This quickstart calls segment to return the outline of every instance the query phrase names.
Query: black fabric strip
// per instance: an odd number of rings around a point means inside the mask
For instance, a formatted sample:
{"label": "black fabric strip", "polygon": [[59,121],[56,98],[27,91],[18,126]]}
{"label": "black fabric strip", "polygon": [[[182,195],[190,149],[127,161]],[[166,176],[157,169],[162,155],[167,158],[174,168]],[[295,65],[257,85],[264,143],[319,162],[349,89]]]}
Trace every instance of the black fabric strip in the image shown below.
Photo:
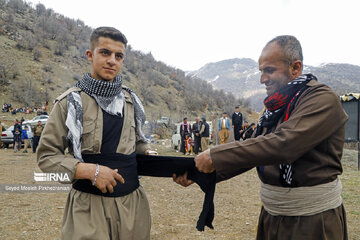
{"label": "black fabric strip", "polygon": [[73,183],[73,188],[80,191],[102,196],[109,197],[119,197],[124,196],[129,194],[135,190],[139,187],[139,183],[137,171],[136,154],[127,155],[116,153],[110,154],[84,154],[82,155],[84,162],[89,163],[97,163],[101,165],[106,166],[112,169],[118,169],[118,173],[125,179],[125,183],[123,184],[116,180],[117,184],[114,188],[114,193],[105,192],[107,193],[102,193],[97,187],[93,186],[91,181],[86,179],[80,179]]}
{"label": "black fabric strip", "polygon": [[161,177],[172,177],[173,174],[180,175],[185,174],[183,173],[188,172],[188,178],[192,180],[198,184],[203,192],[205,193],[205,197],[202,211],[197,222],[196,228],[200,231],[204,231],[205,226],[213,229],[212,222],[214,218],[214,203],[213,201],[215,192],[216,180],[216,174],[215,172],[208,174],[202,173],[197,170],[195,166],[194,158],[186,157],[162,156],[157,156],[137,154],[136,158],[138,165],[138,175]]}
{"label": "black fabric strip", "polygon": [[97,163],[113,169],[118,169],[119,174],[125,179],[125,184],[118,183],[114,188],[114,193],[102,193],[99,189],[92,185],[91,180],[78,180],[73,184],[73,188],[88,193],[109,197],[115,197],[124,196],[136,190],[139,186],[138,175],[157,177],[172,177],[172,174],[181,175],[188,171],[188,178],[197,183],[205,194],[202,210],[196,225],[197,230],[204,231],[205,227],[206,226],[213,229],[212,222],[214,218],[214,203],[213,201],[215,192],[216,180],[216,173],[205,174],[198,171],[195,166],[194,158],[186,157],[162,156],[158,156],[135,154],[126,155],[117,153],[113,153],[109,154],[84,154],[83,158],[86,163]]}

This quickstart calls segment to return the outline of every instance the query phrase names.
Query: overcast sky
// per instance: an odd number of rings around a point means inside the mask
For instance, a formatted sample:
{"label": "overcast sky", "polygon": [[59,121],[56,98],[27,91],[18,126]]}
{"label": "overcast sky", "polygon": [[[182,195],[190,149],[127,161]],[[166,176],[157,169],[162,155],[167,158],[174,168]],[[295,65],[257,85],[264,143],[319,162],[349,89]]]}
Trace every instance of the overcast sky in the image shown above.
{"label": "overcast sky", "polygon": [[251,58],[257,60],[262,49],[266,42],[278,35],[288,34],[296,36],[302,44],[304,56],[304,64],[316,66],[320,64],[329,62],[354,64],[360,66],[360,5],[358,0],[213,0],[79,0],[31,0],[34,6],[40,2],[49,8],[68,17],[82,20],[85,24],[95,28],[101,26],[112,26],[117,28],[127,36],[130,45],[135,49],[146,53],[151,52],[156,59],[169,65],[185,70],[196,70],[210,62],[215,62],[231,58]]}

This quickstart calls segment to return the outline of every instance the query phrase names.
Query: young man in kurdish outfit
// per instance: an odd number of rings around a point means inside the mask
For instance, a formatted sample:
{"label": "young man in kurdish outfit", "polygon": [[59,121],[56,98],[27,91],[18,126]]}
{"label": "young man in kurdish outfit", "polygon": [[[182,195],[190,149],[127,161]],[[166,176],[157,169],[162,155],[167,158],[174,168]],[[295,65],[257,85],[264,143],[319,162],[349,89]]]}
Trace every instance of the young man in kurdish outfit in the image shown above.
{"label": "young man in kurdish outfit", "polygon": [[[136,157],[135,153],[148,154],[152,153],[140,128],[146,119],[143,107],[140,101],[133,91],[122,85],[122,80],[119,73],[123,64],[127,39],[119,30],[109,27],[101,27],[94,30],[90,38],[90,48],[86,54],[91,63],[91,73],[85,74],[81,80],[55,100],[55,104],[42,135],[37,152],[38,165],[45,172],[67,173],[74,186],[69,194],[64,212],[62,227],[62,239],[150,239],[150,227],[151,223],[149,205],[144,190],[139,184],[136,166]],[[65,155],[65,148],[69,148],[70,155]]]}

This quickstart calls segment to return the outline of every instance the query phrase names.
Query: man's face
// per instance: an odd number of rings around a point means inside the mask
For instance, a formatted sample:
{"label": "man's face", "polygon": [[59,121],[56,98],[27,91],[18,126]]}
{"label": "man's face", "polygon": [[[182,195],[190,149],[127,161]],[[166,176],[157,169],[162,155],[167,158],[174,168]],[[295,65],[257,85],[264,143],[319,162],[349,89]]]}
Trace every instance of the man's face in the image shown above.
{"label": "man's face", "polygon": [[226,114],[223,114],[223,118],[226,118]]}
{"label": "man's face", "polygon": [[41,124],[41,121],[38,121],[38,126],[42,125]]}
{"label": "man's face", "polygon": [[185,125],[187,123],[187,119],[185,119],[184,121]]}
{"label": "man's face", "polygon": [[290,67],[285,63],[284,58],[283,52],[277,43],[273,42],[266,46],[263,50],[259,59],[259,69],[261,72],[261,76],[260,80],[261,84],[265,84],[266,88],[267,94],[270,95],[274,94],[279,88],[285,85],[292,80],[290,73]]}
{"label": "man's face", "polygon": [[200,119],[198,118],[196,118],[196,123],[199,123]]}
{"label": "man's face", "polygon": [[235,108],[235,112],[239,112],[239,108]]}
{"label": "man's face", "polygon": [[88,58],[92,64],[91,75],[94,79],[108,81],[112,82],[121,69],[124,60],[125,52],[125,46],[122,42],[113,40],[109,38],[101,37],[98,40],[98,42],[93,50],[88,50],[86,53]]}

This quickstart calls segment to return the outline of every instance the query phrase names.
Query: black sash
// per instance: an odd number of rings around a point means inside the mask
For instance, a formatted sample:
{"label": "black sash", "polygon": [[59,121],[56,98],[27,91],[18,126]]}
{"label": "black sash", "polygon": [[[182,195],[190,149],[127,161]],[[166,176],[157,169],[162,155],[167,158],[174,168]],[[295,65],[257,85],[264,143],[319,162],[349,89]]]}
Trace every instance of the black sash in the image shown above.
{"label": "black sash", "polygon": [[199,172],[195,166],[194,158],[190,157],[157,156],[138,154],[125,155],[117,153],[113,154],[83,155],[84,161],[88,163],[96,163],[107,166],[113,169],[118,169],[119,173],[125,180],[125,184],[118,183],[114,189],[113,193],[108,193],[103,194],[100,190],[93,186],[90,180],[78,180],[72,185],[77,190],[108,197],[114,197],[127,195],[139,187],[138,175],[158,177],[172,177],[172,174],[181,175],[188,171],[188,178],[197,183],[205,194],[205,197],[202,211],[197,222],[196,230],[203,231],[206,225],[213,230],[212,222],[214,218],[214,204],[213,200],[215,191],[216,179],[216,173],[207,174]]}
{"label": "black sash", "polygon": [[123,184],[116,180],[117,184],[114,188],[114,193],[107,192],[103,194],[97,187],[93,186],[91,181],[87,179],[79,179],[72,185],[74,189],[85,192],[97,195],[108,197],[118,197],[128,195],[139,187],[139,182],[138,178],[137,169],[136,154],[134,153],[128,155],[117,153],[112,153],[110,154],[84,154],[82,155],[84,162],[89,163],[97,163],[101,165],[106,166],[112,169],[118,169],[118,173],[125,179],[125,183]]}

